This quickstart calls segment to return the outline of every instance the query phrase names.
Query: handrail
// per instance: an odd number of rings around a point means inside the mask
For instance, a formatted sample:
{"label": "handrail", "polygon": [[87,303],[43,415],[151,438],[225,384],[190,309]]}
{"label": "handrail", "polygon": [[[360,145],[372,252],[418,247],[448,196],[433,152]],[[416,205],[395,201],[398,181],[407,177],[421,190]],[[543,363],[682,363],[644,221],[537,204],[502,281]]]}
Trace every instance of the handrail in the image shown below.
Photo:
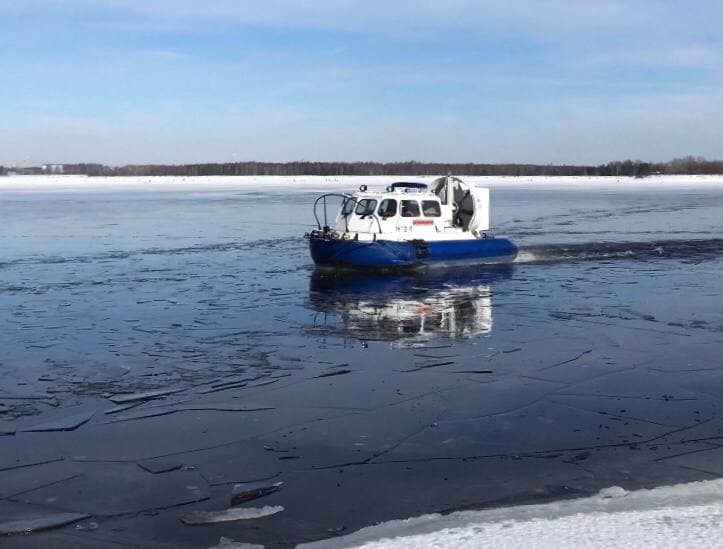
{"label": "handrail", "polygon": [[[322,228],[317,212],[318,203],[323,199],[324,211],[324,227],[328,227],[328,220],[326,206],[326,197],[332,196],[341,197],[343,200],[341,208],[342,212],[349,200],[353,201],[354,203],[358,203],[359,199],[352,195],[337,193],[325,193],[316,199],[313,206],[313,210],[318,229],[321,230]],[[382,227],[378,217],[373,211],[370,215],[376,220],[379,230],[379,234],[383,233]],[[348,222],[348,215],[344,216],[345,226],[345,232],[349,233]]]}
{"label": "handrail", "polygon": [[373,211],[371,215],[377,222],[377,223],[379,230],[379,234],[381,234],[383,233],[382,229],[381,224],[377,215],[376,215]]}
{"label": "handrail", "polygon": [[317,198],[314,203],[313,207],[313,211],[317,226],[321,231],[322,227],[317,212],[317,207],[320,200],[324,199],[324,226],[328,226],[328,220],[326,208],[326,197],[331,196],[335,196],[343,198],[342,209],[343,209],[349,199],[352,199],[356,201],[356,198],[350,195],[339,193],[325,193]]}

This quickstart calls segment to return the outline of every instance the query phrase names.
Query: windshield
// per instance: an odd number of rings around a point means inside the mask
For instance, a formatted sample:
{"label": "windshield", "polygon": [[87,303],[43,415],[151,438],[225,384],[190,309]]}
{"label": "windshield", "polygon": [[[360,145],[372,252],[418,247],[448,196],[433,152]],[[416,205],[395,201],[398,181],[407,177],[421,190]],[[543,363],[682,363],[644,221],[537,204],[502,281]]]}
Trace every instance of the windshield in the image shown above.
{"label": "windshield", "polygon": [[350,197],[346,198],[341,212],[343,216],[347,216],[352,213],[356,204],[356,200],[354,198]]}

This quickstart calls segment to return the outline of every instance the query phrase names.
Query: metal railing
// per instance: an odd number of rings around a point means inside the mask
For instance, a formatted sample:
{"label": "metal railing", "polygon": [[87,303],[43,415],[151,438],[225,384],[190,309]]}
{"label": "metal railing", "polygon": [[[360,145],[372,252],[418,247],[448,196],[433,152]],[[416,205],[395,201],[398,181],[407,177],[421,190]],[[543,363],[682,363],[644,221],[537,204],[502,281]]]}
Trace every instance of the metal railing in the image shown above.
{"label": "metal railing", "polygon": [[[358,203],[359,199],[351,195],[338,193],[327,193],[320,196],[315,200],[313,208],[314,215],[319,231],[323,228],[329,229],[328,220],[327,204],[326,197],[338,197],[342,198],[341,212],[343,212],[347,205],[351,200],[355,205]],[[323,211],[324,225],[321,224],[317,210],[320,200],[323,205]],[[348,214],[343,215],[345,224],[345,232],[349,233],[348,220],[353,211],[353,208]],[[376,214],[373,211],[370,215],[376,220],[380,235],[382,232],[383,234],[381,224]]]}

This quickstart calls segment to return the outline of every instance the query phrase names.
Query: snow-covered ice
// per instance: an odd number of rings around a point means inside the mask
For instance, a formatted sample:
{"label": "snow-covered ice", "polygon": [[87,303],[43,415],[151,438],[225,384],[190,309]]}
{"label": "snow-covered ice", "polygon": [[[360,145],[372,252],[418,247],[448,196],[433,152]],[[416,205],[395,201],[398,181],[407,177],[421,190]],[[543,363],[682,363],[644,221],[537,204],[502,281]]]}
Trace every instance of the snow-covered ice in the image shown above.
{"label": "snow-covered ice", "polygon": [[298,546],[305,549],[347,548],[382,549],[453,548],[457,549],[490,548],[556,548],[560,549],[626,547],[666,548],[695,548],[720,546],[723,541],[723,479],[713,480],[628,492],[619,487],[608,488],[591,497],[536,505],[519,506],[481,511],[458,512],[447,515],[432,514],[410,519],[394,521],[366,528],[347,536]]}
{"label": "snow-covered ice", "polygon": [[[224,191],[260,187],[271,190],[287,189],[325,191],[354,189],[361,184],[367,185],[370,189],[383,188],[395,181],[407,180],[431,182],[438,176],[169,176],[91,177],[67,175],[52,176],[14,176],[0,177],[0,191],[66,192],[85,191],[149,191],[153,192],[172,191]],[[508,187],[517,186],[573,189],[593,186],[618,189],[664,187],[668,188],[713,187],[723,187],[723,175],[669,175],[651,176],[641,179],[630,177],[570,176],[461,176],[465,181],[479,186],[498,187]]]}

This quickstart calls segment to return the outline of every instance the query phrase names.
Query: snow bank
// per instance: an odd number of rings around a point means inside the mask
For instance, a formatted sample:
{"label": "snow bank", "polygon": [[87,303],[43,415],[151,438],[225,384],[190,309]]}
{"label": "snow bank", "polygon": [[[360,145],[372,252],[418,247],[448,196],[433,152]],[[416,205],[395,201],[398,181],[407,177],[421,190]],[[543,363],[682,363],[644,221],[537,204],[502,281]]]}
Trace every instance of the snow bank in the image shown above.
{"label": "snow bank", "polygon": [[488,548],[560,548],[564,549],[621,547],[672,548],[695,548],[719,546],[723,540],[723,479],[628,492],[618,487],[608,488],[591,497],[536,505],[520,506],[480,511],[457,512],[447,515],[432,514],[410,519],[394,521],[363,529],[348,536],[301,545],[299,549],[316,549],[360,547],[371,549],[453,548],[457,549]]}
{"label": "snow bank", "polygon": [[[432,176],[340,176],[336,177],[316,176],[227,176],[194,177],[178,176],[134,177],[36,176],[0,176],[0,191],[39,192],[73,192],[82,191],[99,192],[148,191],[152,192],[175,191],[195,192],[208,191],[261,190],[291,190],[324,191],[353,190],[363,183],[371,189],[382,189],[394,181],[409,180],[430,182],[436,178]],[[478,177],[461,177],[466,181],[480,186],[495,187],[535,187],[573,189],[584,189],[592,186],[615,189],[640,189],[664,187],[668,188],[723,187],[723,175],[698,176],[653,176],[643,179],[628,177],[504,177],[500,176]]]}

